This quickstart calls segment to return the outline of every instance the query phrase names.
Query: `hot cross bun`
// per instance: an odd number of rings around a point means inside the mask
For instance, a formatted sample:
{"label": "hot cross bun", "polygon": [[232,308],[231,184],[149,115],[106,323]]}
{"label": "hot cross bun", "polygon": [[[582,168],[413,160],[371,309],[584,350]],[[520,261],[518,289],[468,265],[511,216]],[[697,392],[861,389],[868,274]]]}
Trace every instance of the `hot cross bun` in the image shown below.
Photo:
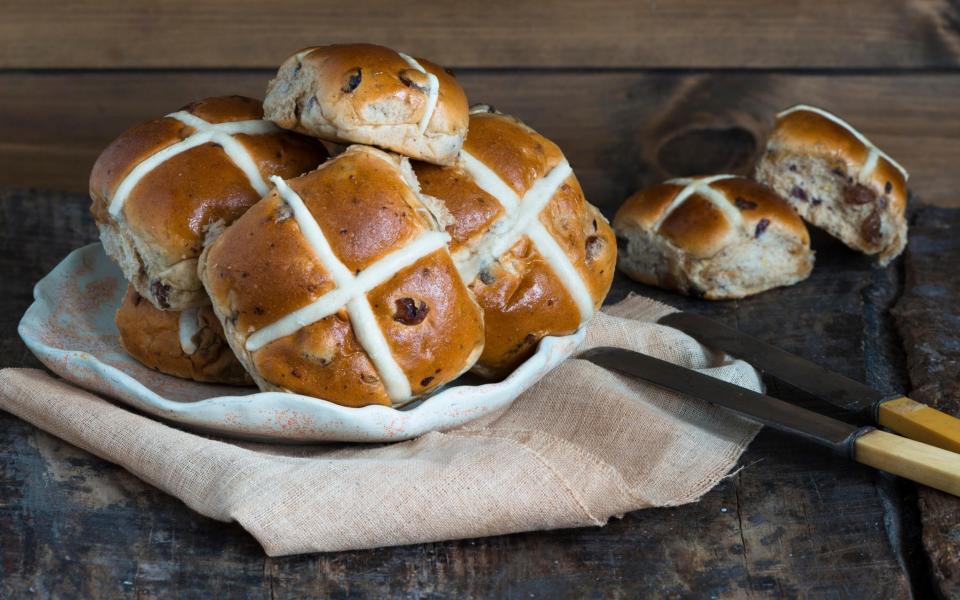
{"label": "hot cross bun", "polygon": [[450,381],[472,366],[483,347],[483,314],[454,267],[447,245],[449,238],[419,194],[408,161],[371,147],[355,145],[308,174],[289,180],[273,177],[274,189],[215,240],[202,254],[198,271],[233,349],[261,389],[297,392],[349,406],[376,404],[399,406]]}
{"label": "hot cross bun", "polygon": [[558,146],[517,120],[480,104],[471,110],[469,134],[456,164],[445,168],[418,162],[413,166],[424,194],[440,199],[451,218],[447,230],[452,239],[451,249],[463,279],[469,283],[485,313],[486,343],[476,369],[483,374],[500,375],[514,368],[532,353],[543,336],[572,334],[591,317],[601,304],[612,282],[616,259],[616,240],[605,218],[586,199],[571,168]]}
{"label": "hot cross bun", "polygon": [[618,211],[613,222],[617,237],[625,243],[618,265],[630,277],[640,282],[714,300],[740,298],[780,286],[791,285],[806,278],[812,270],[814,257],[809,247],[809,236],[805,225],[789,204],[768,187],[743,177],[722,175],[709,177],[677,179],[647,188],[628,198]]}
{"label": "hot cross bun", "polygon": [[320,142],[282,129],[263,119],[260,101],[235,96],[207,99],[184,107],[179,111],[129,129],[107,147],[95,163],[90,179],[91,207],[105,250],[119,265],[138,293],[159,309],[181,310],[210,303],[197,277],[196,264],[206,237],[229,224],[270,190],[266,181],[272,175],[292,177],[314,168],[328,156]]}
{"label": "hot cross bun", "polygon": [[876,257],[879,264],[884,266],[901,253],[907,242],[907,223],[905,217],[908,173],[893,159],[881,151],[849,124],[829,112],[811,106],[799,105],[778,114],[776,126],[756,169],[755,178],[769,185],[786,198],[806,221],[825,230],[852,248]]}
{"label": "hot cross bun", "polygon": [[307,48],[288,58],[268,87],[265,102],[266,116],[283,127],[334,142],[370,144],[432,163],[449,164],[455,160],[467,132],[468,106],[464,91],[452,74],[432,62],[372,44],[347,44]]}
{"label": "hot cross bun", "polygon": [[167,311],[156,309],[130,286],[115,316],[121,343],[128,353],[147,367],[169,375],[202,382],[244,385],[252,385],[252,380],[238,361],[225,340],[222,328],[211,308],[207,306],[187,309],[183,311]]}

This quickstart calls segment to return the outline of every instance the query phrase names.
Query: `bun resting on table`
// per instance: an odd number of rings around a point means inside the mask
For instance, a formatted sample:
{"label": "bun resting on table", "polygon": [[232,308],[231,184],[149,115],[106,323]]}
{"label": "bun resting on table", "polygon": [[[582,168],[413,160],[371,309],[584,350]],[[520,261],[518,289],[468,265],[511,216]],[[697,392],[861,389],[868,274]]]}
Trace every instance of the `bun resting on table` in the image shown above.
{"label": "bun resting on table", "polygon": [[106,253],[117,262],[137,292],[159,309],[181,310],[209,303],[196,274],[196,263],[207,237],[232,222],[270,190],[267,181],[270,176],[292,177],[314,168],[328,157],[323,145],[316,140],[286,131],[263,119],[260,101],[237,96],[204,99],[170,114],[130,128],[110,144],[97,159],[90,177],[91,207]]}
{"label": "bun resting on table", "polygon": [[486,332],[485,348],[475,369],[484,375],[503,375],[531,355],[542,337],[572,334],[590,319],[602,302],[612,282],[616,259],[616,240],[605,218],[585,198],[575,175],[559,147],[516,119],[496,112],[488,106],[479,105],[471,110],[469,134],[456,163],[445,168],[416,161],[414,165],[423,193],[441,200],[451,219],[446,228],[451,237],[451,250],[461,274],[475,293],[484,313]]}
{"label": "bun resting on table", "polygon": [[875,257],[881,267],[886,265],[902,252],[907,242],[906,206],[908,173],[895,161],[880,150],[848,123],[825,110],[799,104],[780,113],[773,132],[755,172],[756,179],[771,186],[787,200],[806,221],[825,230],[851,248]]}
{"label": "bun resting on table", "polygon": [[191,308],[180,311],[166,311],[157,309],[139,294],[132,286],[128,286],[127,292],[115,316],[121,343],[128,353],[147,367],[166,374],[201,382],[243,385],[253,385],[252,380],[238,361],[226,342],[221,326],[210,306]]}
{"label": "bun resting on table", "polygon": [[709,177],[676,179],[644,189],[627,199],[615,215],[613,224],[618,238],[623,242],[619,262],[619,268],[636,281],[712,300],[741,298],[776,287],[794,284],[808,277],[813,267],[814,255],[809,246],[809,236],[805,225],[789,204],[768,187],[743,177],[720,175]]}
{"label": "bun resting on table", "polygon": [[456,378],[473,365],[483,348],[483,316],[470,291],[461,280],[447,248],[449,238],[420,194],[407,160],[367,146],[355,145],[310,173],[288,180],[273,178],[274,188],[203,251],[199,266],[200,276],[233,349],[261,388],[305,394],[349,406],[377,404],[399,406]]}
{"label": "bun resting on table", "polygon": [[385,47],[369,44],[345,44],[308,48],[296,53],[285,61],[268,87],[265,102],[266,117],[283,127],[333,142],[369,144],[432,163],[449,164],[455,160],[467,132],[468,106],[464,91],[451,73],[426,59],[412,57]]}

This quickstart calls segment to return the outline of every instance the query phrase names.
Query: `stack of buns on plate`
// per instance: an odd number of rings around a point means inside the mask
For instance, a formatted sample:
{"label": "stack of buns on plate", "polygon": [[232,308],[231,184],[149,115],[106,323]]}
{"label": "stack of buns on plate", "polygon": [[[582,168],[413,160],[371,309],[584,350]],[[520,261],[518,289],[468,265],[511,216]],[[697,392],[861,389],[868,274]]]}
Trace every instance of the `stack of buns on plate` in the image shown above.
{"label": "stack of buns on plate", "polygon": [[616,239],[606,220],[586,199],[560,148],[521,122],[483,105],[470,110],[465,92],[451,73],[431,62],[379,46],[354,44],[308,48],[288,58],[268,87],[264,103],[240,97],[210,98],[126,131],[102,153],[91,174],[92,209],[106,252],[118,263],[131,286],[115,318],[124,348],[141,363],[170,375],[220,383],[256,383],[260,389],[304,394],[348,406],[401,405],[433,391],[469,370],[501,378],[531,355],[542,337],[575,333],[598,309],[611,284],[616,260]]}

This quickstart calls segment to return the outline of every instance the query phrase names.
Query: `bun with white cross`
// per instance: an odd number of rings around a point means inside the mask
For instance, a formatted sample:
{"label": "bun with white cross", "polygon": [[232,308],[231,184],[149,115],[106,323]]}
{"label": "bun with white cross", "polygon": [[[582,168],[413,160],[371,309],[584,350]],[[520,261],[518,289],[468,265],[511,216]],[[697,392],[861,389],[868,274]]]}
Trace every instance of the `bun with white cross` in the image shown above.
{"label": "bun with white cross", "polygon": [[823,229],[852,248],[876,257],[882,267],[901,253],[907,242],[906,212],[908,172],[844,120],[820,108],[798,105],[781,112],[755,173],[756,179],[769,185],[786,198],[806,221]]}
{"label": "bun with white cross", "polygon": [[438,164],[450,164],[455,160],[467,132],[468,106],[464,91],[452,74],[432,62],[373,44],[345,44],[308,48],[296,53],[285,61],[268,87],[265,102],[266,116],[282,127],[334,142],[369,144],[415,158]]}
{"label": "bun with white cross", "polygon": [[613,280],[616,258],[616,240],[606,220],[595,207],[588,203],[568,162],[557,145],[514,118],[480,104],[471,110],[469,133],[456,164],[446,168],[419,162],[413,165],[424,193],[441,200],[452,220],[446,228],[451,237],[451,250],[463,279],[469,283],[484,311],[486,330],[485,348],[475,370],[486,375],[503,375],[531,355],[542,337],[572,334],[585,324],[599,307]]}
{"label": "bun with white cross", "polygon": [[645,189],[628,198],[615,215],[613,223],[618,239],[623,243],[618,265],[628,276],[640,282],[712,300],[741,298],[776,287],[795,284],[809,276],[814,261],[805,224],[785,200],[768,187],[746,178],[730,175],[675,179]]}
{"label": "bun with white cross", "polygon": [[292,179],[272,178],[273,189],[209,245],[200,259],[199,273],[233,349],[261,389],[301,393],[349,406],[377,404],[399,406],[456,378],[473,365],[483,348],[483,316],[477,302],[459,276],[448,249],[449,237],[435,215],[446,216],[421,195],[407,160],[368,146],[355,145],[310,173]]}
{"label": "bun with white cross", "polygon": [[328,155],[319,141],[281,129],[263,118],[260,101],[234,96],[207,99],[187,106],[181,110],[130,128],[109,145],[96,161],[90,177],[91,208],[106,253],[115,260],[138,293],[159,309],[180,310],[210,303],[197,277],[196,265],[206,237],[223,229],[270,190],[267,181],[270,176],[293,177],[318,166]]}
{"label": "bun with white cross", "polygon": [[200,382],[249,385],[253,382],[228,345],[220,324],[210,306],[190,308],[183,311],[160,310],[154,307],[130,286],[115,316],[121,344],[130,355],[146,366],[162,373]]}

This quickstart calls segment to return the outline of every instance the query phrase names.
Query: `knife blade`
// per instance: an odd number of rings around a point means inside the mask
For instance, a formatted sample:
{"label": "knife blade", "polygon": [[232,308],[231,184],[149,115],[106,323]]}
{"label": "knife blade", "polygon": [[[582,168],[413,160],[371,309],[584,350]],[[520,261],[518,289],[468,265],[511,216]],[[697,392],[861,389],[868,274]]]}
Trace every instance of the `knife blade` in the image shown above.
{"label": "knife blade", "polygon": [[846,455],[851,460],[960,496],[960,455],[943,449],[869,427],[857,427],[783,401],[647,355],[620,348],[595,347],[577,356],[605,368],[643,379],[664,388],[691,396],[727,408],[770,427],[804,438]]}
{"label": "knife blade", "polygon": [[955,452],[960,452],[960,420],[938,410],[899,394],[887,395],[859,382],[757,339],[706,317],[690,313],[676,312],[661,318],[658,322],[684,332],[701,342],[744,360],[760,370],[818,398],[850,412],[862,415],[876,423],[910,438]]}
{"label": "knife blade", "polygon": [[587,350],[579,356],[600,366],[651,382],[665,388],[691,396],[729,409],[769,426],[804,438],[845,454],[849,454],[851,439],[873,428],[860,428],[797,406],[773,397],[738,386],[651,356],[616,347],[598,347]]}
{"label": "knife blade", "polygon": [[756,368],[789,383],[801,390],[850,412],[864,412],[869,416],[873,406],[890,396],[855,380],[829,370],[796,355],[785,351],[716,321],[693,313],[676,312],[658,319],[658,323],[680,330],[701,342],[748,362]]}

